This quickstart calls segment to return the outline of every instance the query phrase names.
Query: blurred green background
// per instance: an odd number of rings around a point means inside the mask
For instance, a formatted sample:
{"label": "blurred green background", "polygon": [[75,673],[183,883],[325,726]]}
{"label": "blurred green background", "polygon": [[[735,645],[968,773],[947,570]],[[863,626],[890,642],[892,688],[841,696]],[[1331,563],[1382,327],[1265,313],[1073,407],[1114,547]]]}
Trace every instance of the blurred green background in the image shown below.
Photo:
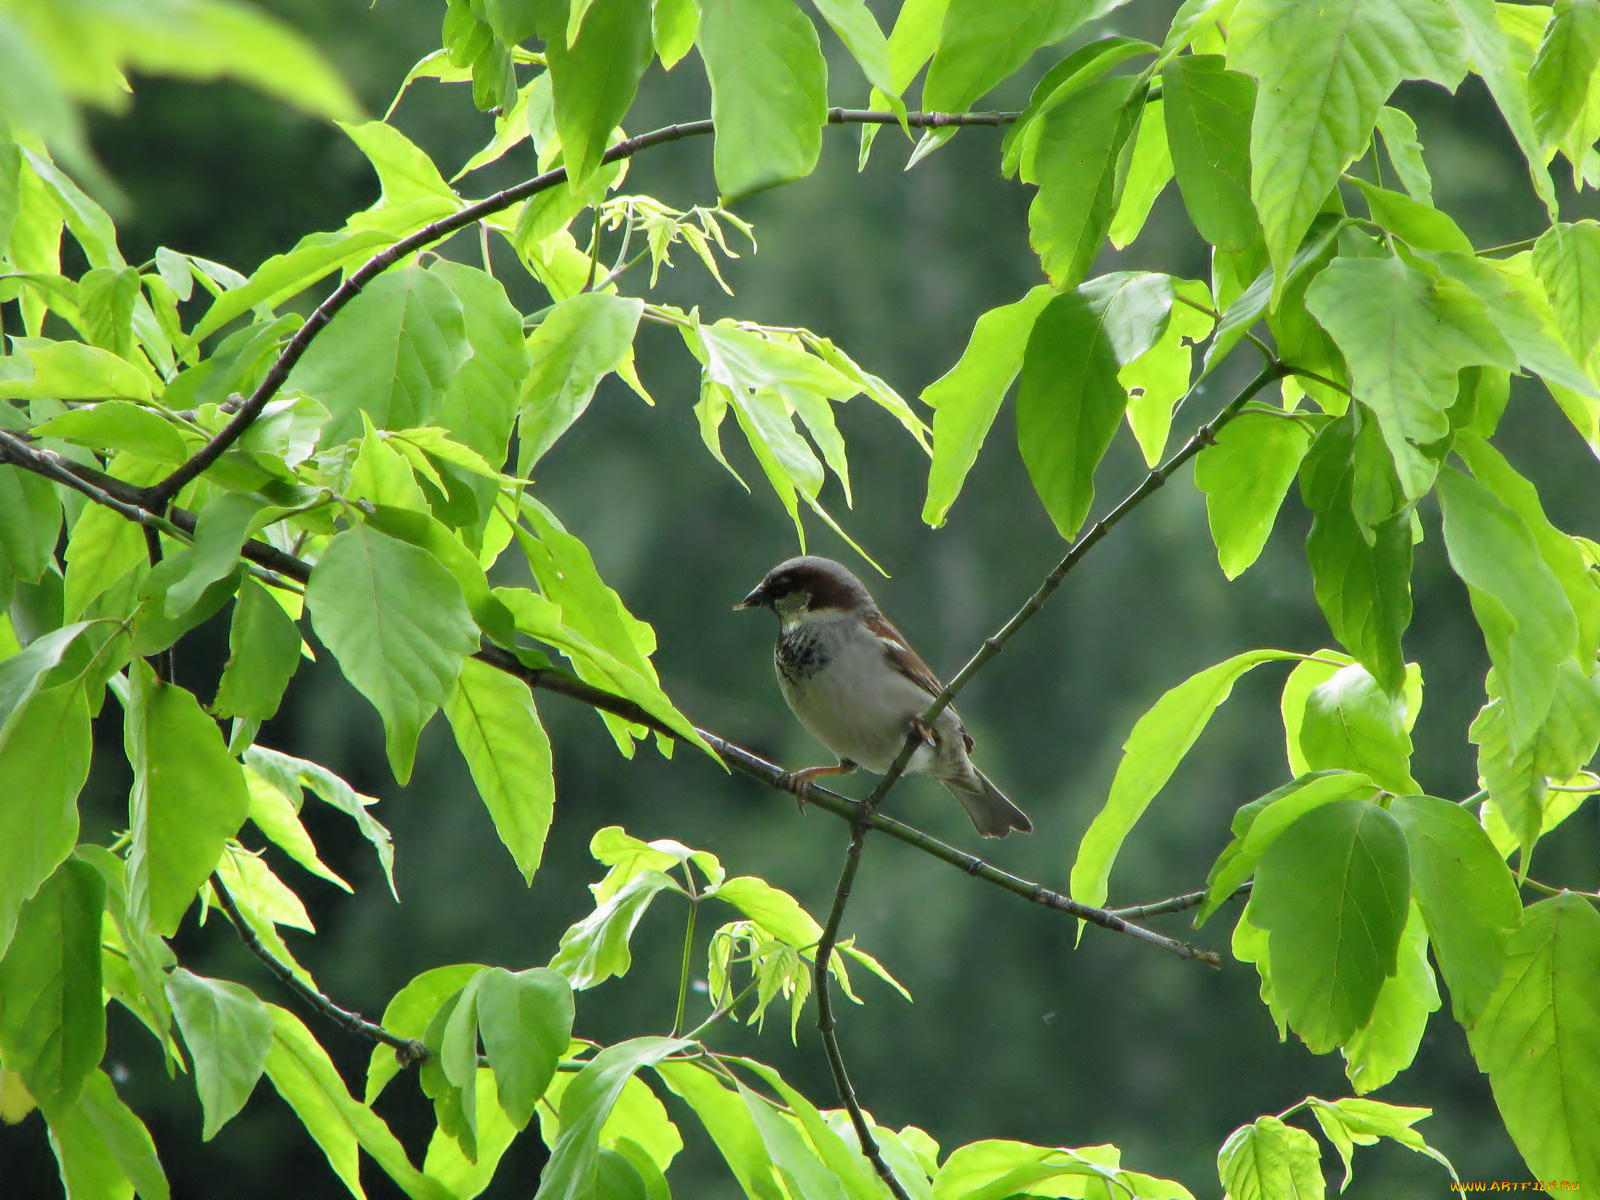
{"label": "blurred green background", "polygon": [[[883,1124],[923,1126],[947,1149],[986,1136],[1077,1146],[1114,1141],[1130,1166],[1216,1194],[1214,1153],[1233,1127],[1314,1095],[1348,1095],[1339,1062],[1278,1041],[1247,964],[1212,971],[1092,928],[1075,949],[1073,924],[889,841],[871,843],[846,926],[912,990],[913,1005],[863,977],[864,1007],[844,1006],[842,1041],[866,1104]],[[496,838],[441,720],[428,732],[409,788],[388,779],[376,716],[328,664],[302,672],[263,743],[322,762],[384,801],[375,812],[394,832],[401,905],[387,896],[371,852],[341,817],[313,804],[305,815],[330,864],[358,886],[352,899],[282,863],[323,932],[289,941],[333,998],[375,1017],[397,988],[423,969],[464,960],[519,968],[547,961],[561,929],[590,909],[588,838],[606,824],[715,851],[732,872],[759,874],[825,912],[846,838],[844,825],[686,752],[620,759],[594,714],[551,695],[538,700],[555,745],[559,803],[543,869],[529,891]],[[1300,549],[1309,519],[1292,493],[1263,559],[1232,585],[1219,573],[1187,470],[1110,537],[960,702],[986,770],[1035,817],[1036,835],[983,846],[941,788],[913,779],[896,792],[891,810],[1022,875],[1064,887],[1078,838],[1104,796],[1131,723],[1165,690],[1198,669],[1257,645],[1309,651],[1329,643]],[[831,129],[815,176],[740,205],[762,246],[724,269],[738,296],[727,299],[687,254],[661,285],[666,298],[704,311],[815,329],[911,398],[955,361],[976,316],[1039,280],[1025,237],[1029,190],[998,177],[996,131],[973,128],[907,174],[905,140],[885,130],[867,171],[856,173],[857,132]],[[604,574],[660,636],[659,669],[668,691],[697,722],[793,768],[827,759],[786,713],[769,668],[770,619],[728,609],[775,562],[796,552],[794,532],[770,493],[747,495],[699,446],[694,365],[673,332],[643,328],[639,370],[661,405],[652,411],[613,380],[540,468],[539,493],[592,548]],[[97,152],[124,190],[123,251],[136,263],[164,244],[245,269],[376,198],[371,169],[343,136],[239,88],[138,81],[130,114],[96,122]],[[1004,413],[945,529],[930,531],[918,520],[927,461],[887,415],[859,399],[838,413],[852,452],[857,504],[844,523],[893,575],[883,580],[819,527],[811,547],[851,563],[936,670],[947,675],[1016,607],[1064,550],[1031,493]],[[1153,900],[1199,886],[1237,808],[1286,777],[1277,695],[1284,667],[1248,676],[1128,843],[1113,882],[1113,904]],[[321,1155],[265,1082],[242,1115],[204,1146],[192,1088],[169,1083],[147,1036],[115,1008],[108,1065],[155,1135],[176,1197],[259,1200],[343,1194]],[[1414,772],[1434,794],[1459,798],[1476,787],[1466,728],[1481,701],[1485,660],[1463,589],[1444,563],[1431,507],[1416,567],[1416,616],[1405,645],[1427,682]],[[1401,93],[1421,128],[1439,199],[1481,246],[1517,239],[1541,228],[1523,169],[1483,88],[1470,81],[1456,97],[1422,86]],[[1437,1108],[1422,1131],[1470,1180],[1527,1179],[1457,1026],[1439,1015],[1414,1066],[1379,1098]],[[377,115],[413,61],[437,46],[438,0],[278,0],[268,6],[319,42]],[[1594,464],[1547,397],[1520,381],[1506,420],[1506,452],[1541,488],[1558,525],[1596,538]],[[579,1033],[606,1041],[669,1027],[684,911],[662,899],[637,931],[634,973],[579,997]],[[395,121],[451,174],[492,132],[465,88],[422,83],[402,103]],[[662,147],[635,161],[625,187],[682,206],[714,203],[709,139]],[[1137,245],[1100,263],[1207,277],[1208,260],[1169,189]],[[779,1014],[762,1035],[726,1025],[717,1040],[773,1063],[823,1106],[835,1101],[812,1027],[792,1047]],[[1447,1177],[1425,1158],[1387,1146],[1361,1152],[1350,1196],[1391,1200],[1446,1194]],[[0,1197],[59,1196],[42,1121],[0,1131]],[[182,931],[176,948],[192,970],[246,981],[273,1001],[294,1006],[219,923]],[[694,56],[668,75],[652,68],[628,126],[630,133],[709,112]],[[1592,805],[1541,849],[1540,874],[1587,889],[1600,882]],[[687,1119],[675,1194],[705,1200],[738,1194],[710,1144]],[[408,1077],[391,1086],[378,1108],[419,1155],[432,1113]],[[206,693],[226,652],[226,627],[206,627],[181,647],[180,671]],[[529,1134],[508,1155],[488,1196],[531,1196],[543,1150]],[[1227,399],[1255,368],[1243,350],[1179,418],[1180,435]],[[1160,39],[1175,5],[1141,0],[1095,29]],[[102,832],[124,822],[125,777],[98,769],[89,796]],[[1137,452],[1124,434],[1100,473],[1103,506],[1139,479]],[[463,185],[480,195],[532,173],[526,144]],[[303,1013],[353,1081],[369,1048]],[[853,68],[837,60],[832,103],[859,104],[866,93]],[[525,312],[548,302],[508,261],[500,274]],[[1226,950],[1230,907],[1197,940]],[[990,98],[993,107],[1018,107],[1032,76]],[[398,1194],[369,1168],[371,1196]],[[1565,195],[1569,220],[1593,206]],[[1183,917],[1157,923],[1185,937]]]}

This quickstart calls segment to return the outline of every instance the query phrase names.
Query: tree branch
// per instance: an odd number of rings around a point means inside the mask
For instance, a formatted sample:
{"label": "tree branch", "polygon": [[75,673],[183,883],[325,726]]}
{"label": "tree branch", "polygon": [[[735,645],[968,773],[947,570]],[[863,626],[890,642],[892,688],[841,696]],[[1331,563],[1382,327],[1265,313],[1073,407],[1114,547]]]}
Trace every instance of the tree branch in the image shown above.
{"label": "tree branch", "polygon": [[218,900],[245,946],[286,986],[317,1012],[348,1031],[393,1048],[402,1067],[426,1060],[430,1051],[420,1040],[399,1037],[355,1012],[341,1007],[301,979],[267,949],[242,913],[219,875],[214,875],[211,880]]}
{"label": "tree branch", "polygon": [[[318,306],[283,348],[252,394],[239,407],[225,427],[179,467],[144,492],[143,505],[158,513],[186,486],[214,464],[256,420],[322,329],[373,279],[400,260],[519,202],[567,181],[566,168],[559,167],[473,203],[410,234],[377,253],[355,270]],[[714,132],[711,119],[671,125],[619,142],[604,152],[602,165],[627,159],[649,148]],[[906,115],[907,126],[931,128],[965,125],[997,126],[1015,120],[1015,113],[911,113]],[[890,112],[835,108],[828,111],[828,124],[898,124],[900,119]]]}

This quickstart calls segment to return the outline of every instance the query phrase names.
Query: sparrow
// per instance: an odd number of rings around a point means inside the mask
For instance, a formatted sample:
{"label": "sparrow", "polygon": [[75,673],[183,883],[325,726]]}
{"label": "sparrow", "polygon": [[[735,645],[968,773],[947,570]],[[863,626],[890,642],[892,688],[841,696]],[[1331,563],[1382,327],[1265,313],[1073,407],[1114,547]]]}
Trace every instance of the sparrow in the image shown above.
{"label": "sparrow", "polygon": [[851,772],[859,766],[880,774],[887,770],[914,729],[920,740],[906,770],[935,777],[958,799],[982,837],[1004,837],[1013,829],[1031,833],[1031,821],[968,758],[973,744],[954,708],[946,707],[930,725],[921,717],[943,686],[886,617],[858,578],[840,563],[821,557],[803,555],[778,564],[734,609],[767,608],[781,619],[774,660],[781,691],[797,719],[839,758],[838,766],[808,768],[796,773],[803,805],[805,790],[818,775]]}

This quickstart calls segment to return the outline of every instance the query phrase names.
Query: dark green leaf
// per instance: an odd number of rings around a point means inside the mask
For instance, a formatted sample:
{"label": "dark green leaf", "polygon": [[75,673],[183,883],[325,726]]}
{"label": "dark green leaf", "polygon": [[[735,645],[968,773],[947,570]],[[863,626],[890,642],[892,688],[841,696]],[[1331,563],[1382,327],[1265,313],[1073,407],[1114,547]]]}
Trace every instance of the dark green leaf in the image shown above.
{"label": "dark green leaf", "polygon": [[488,1061],[494,1071],[500,1105],[517,1129],[525,1127],[533,1115],[535,1103],[545,1092],[570,1041],[573,1018],[572,987],[563,975],[541,967],[514,973],[493,967],[480,976],[477,999],[478,1026]]}
{"label": "dark green leaf", "polygon": [[241,585],[230,628],[229,654],[211,710],[220,717],[239,717],[258,722],[275,714],[289,681],[300,663],[302,640],[297,626],[265,587],[247,578]]}
{"label": "dark green leaf", "polygon": [[34,1099],[49,1111],[70,1106],[99,1063],[105,1047],[105,1016],[101,988],[101,928],[105,890],[99,873],[84,861],[68,858],[21,908],[9,947],[0,963],[0,1053],[8,1070],[19,1074]]}
{"label": "dark green leaf", "polygon": [[131,696],[125,731],[128,758],[135,772],[130,807],[132,845],[128,857],[128,889],[132,911],[158,933],[171,937],[202,884],[216,868],[226,841],[235,835],[248,815],[248,796],[242,765],[228,754],[218,727],[202,710],[190,692],[159,680],[141,659],[130,667]]}
{"label": "dark green leaf", "polygon": [[1431,1014],[1439,1008],[1440,998],[1434,972],[1428,961],[1428,935],[1418,904],[1412,900],[1399,944],[1395,973],[1384,980],[1366,1025],[1349,1038],[1340,1050],[1346,1061],[1346,1074],[1357,1092],[1367,1093],[1387,1084],[1414,1062]]}
{"label": "dark green leaf", "polygon": [[710,80],[715,128],[714,169],[724,202],[809,174],[821,153],[821,126],[826,119],[827,71],[814,25],[790,0],[703,0],[698,45]]}
{"label": "dark green leaf", "polygon": [[1401,794],[1418,790],[1409,770],[1412,747],[1407,728],[1404,700],[1386,693],[1364,667],[1354,664],[1342,668],[1309,692],[1299,729],[1299,744],[1308,770],[1344,769],[1363,773],[1383,788]]}
{"label": "dark green leaf", "polygon": [[21,581],[32,583],[38,580],[53,560],[62,520],[61,506],[52,484],[40,477],[8,465],[0,468],[0,570],[7,570]]}
{"label": "dark green leaf", "polygon": [[1261,857],[1248,910],[1252,923],[1269,931],[1273,989],[1290,1025],[1316,1054],[1331,1050],[1367,1024],[1384,980],[1396,971],[1398,942],[1407,916],[1409,873],[1405,840],[1394,819],[1377,805],[1354,799],[1332,801],[1303,814],[1274,840]]}
{"label": "dark green leaf", "polygon": [[409,778],[418,735],[435,710],[449,698],[464,659],[478,644],[477,629],[457,581],[431,554],[361,524],[337,535],[326,547],[312,573],[305,600],[316,632],[338,658],[347,678],[373,703],[384,720],[390,766],[401,783]]}

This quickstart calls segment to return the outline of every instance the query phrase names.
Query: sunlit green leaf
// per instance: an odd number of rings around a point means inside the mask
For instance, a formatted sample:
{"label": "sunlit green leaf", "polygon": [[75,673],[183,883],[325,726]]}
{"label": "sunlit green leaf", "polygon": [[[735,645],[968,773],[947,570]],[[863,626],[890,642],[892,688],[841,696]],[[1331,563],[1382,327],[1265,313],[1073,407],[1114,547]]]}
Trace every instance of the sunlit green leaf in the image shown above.
{"label": "sunlit green leaf", "polygon": [[548,314],[527,341],[532,368],[521,383],[518,473],[527,476],[542,456],[584,411],[601,379],[619,367],[631,354],[633,340],[643,306],[642,301],[591,291],[561,302]]}
{"label": "sunlit green leaf", "polygon": [[1221,250],[1238,251],[1257,243],[1262,233],[1251,201],[1250,124],[1257,89],[1251,77],[1226,69],[1220,56],[1186,55],[1173,59],[1162,72],[1167,135],[1175,175],[1191,218],[1202,237]]}
{"label": "sunlit green leaf", "polygon": [[1311,436],[1302,422],[1268,414],[1247,412],[1231,420],[1212,445],[1201,451],[1195,462],[1195,483],[1207,496],[1207,514],[1221,569],[1226,577],[1233,580],[1258,558],[1272,530],[1279,509],[1309,445]]}
{"label": "sunlit green leaf", "polygon": [[581,25],[568,31],[577,37],[549,39],[545,49],[552,81],[556,120],[570,179],[580,186],[592,175],[610,141],[613,129],[622,123],[632,103],[640,76],[649,62],[652,50],[648,0],[590,0],[583,12]]}
{"label": "sunlit green leaf", "polygon": [[1439,1007],[1440,998],[1432,967],[1428,961],[1428,935],[1417,903],[1413,901],[1399,942],[1395,973],[1383,981],[1368,1021],[1341,1048],[1347,1076],[1357,1093],[1369,1093],[1391,1081],[1414,1062],[1432,1013]]}
{"label": "sunlit green leaf", "polygon": [[1296,1200],[1321,1200],[1325,1191],[1318,1146],[1310,1134],[1273,1116],[1263,1116],[1231,1134],[1218,1153],[1218,1172],[1225,1189],[1225,1200],[1275,1200],[1292,1197]]}
{"label": "sunlit green leaf", "polygon": [[263,1071],[272,1040],[272,1020],[265,1005],[249,989],[227,981],[203,978],[180,967],[168,977],[167,989],[195,1071],[196,1085],[205,1114],[203,1140],[208,1140],[242,1108]]}

